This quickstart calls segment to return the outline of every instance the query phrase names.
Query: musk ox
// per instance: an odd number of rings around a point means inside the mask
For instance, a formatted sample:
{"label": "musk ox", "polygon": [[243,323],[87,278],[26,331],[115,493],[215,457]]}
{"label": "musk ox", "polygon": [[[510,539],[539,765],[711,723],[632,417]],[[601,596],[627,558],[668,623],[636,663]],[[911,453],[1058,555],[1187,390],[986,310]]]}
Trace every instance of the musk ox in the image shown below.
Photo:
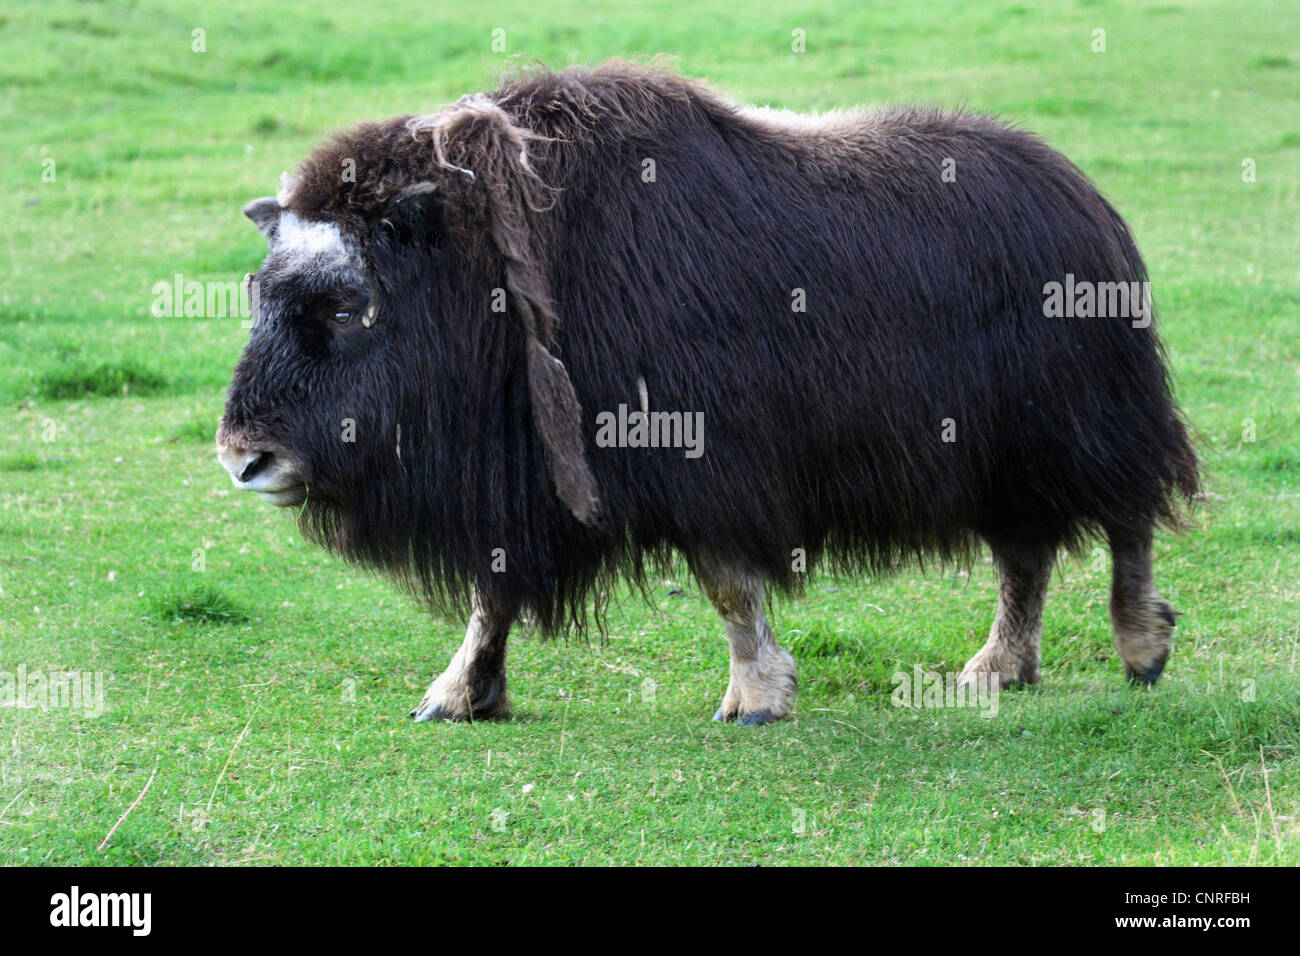
{"label": "musk ox", "polygon": [[277,195],[244,208],[269,242],[251,337],[236,369],[216,444],[235,485],[297,511],[303,532],[337,554],[390,575],[437,606],[472,610],[464,643],[412,714],[422,720],[507,716],[506,647],[510,625],[523,615],[548,635],[598,619],[613,588],[682,556],[721,617],[730,646],[730,682],[714,719],[761,725],[790,714],[797,687],[795,665],[765,620],[766,588],[796,593],[812,567],[871,574],[926,556],[965,560],[982,539],[999,571],[1000,594],[990,636],[961,675],[1011,686],[1038,680],[1043,601],[1057,552],[1104,534],[1114,559],[1109,613],[1130,680],[1154,683],[1170,651],[1175,614],[1152,584],[1152,527],[1177,523],[1198,482],[1196,455],[1174,401],[1146,290],[1146,269],[1125,222],[1074,165],[1034,136],[979,115],[902,108],[808,116],[737,106],[703,85],[659,68],[612,62],[594,70],[526,71],[436,112],[361,125],[316,150]]}

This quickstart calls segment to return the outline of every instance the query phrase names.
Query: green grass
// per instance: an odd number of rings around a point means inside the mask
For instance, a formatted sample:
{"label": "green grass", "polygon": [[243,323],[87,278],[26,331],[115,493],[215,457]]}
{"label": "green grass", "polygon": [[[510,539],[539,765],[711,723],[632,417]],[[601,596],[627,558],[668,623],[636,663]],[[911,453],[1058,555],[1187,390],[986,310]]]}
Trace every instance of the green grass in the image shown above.
{"label": "green grass", "polygon": [[[1300,230],[1300,18],[1286,2],[944,4],[596,2],[578,10],[533,2],[348,6],[229,3],[197,20],[179,3],[10,2],[0,20],[0,108],[4,279],[0,303],[0,676],[50,666],[104,673],[106,713],[0,707],[0,863],[967,863],[1300,864]],[[404,716],[459,643],[464,622],[429,618],[388,584],[341,565],[300,539],[289,517],[232,492],[210,451],[224,388],[247,333],[236,319],[154,318],[152,286],[173,277],[231,282],[258,266],[264,243],[239,212],[329,131],[359,119],[430,109],[489,84],[505,58],[490,47],[498,27],[508,48],[556,65],[665,51],[741,100],[802,109],[897,101],[969,106],[1006,115],[1050,139],[1089,173],[1130,221],[1147,257],[1179,393],[1204,445],[1209,493],[1187,535],[1158,541],[1158,583],[1184,615],[1166,677],[1153,692],[1124,687],[1106,616],[1106,569],[1087,554],[1059,566],[1048,604],[1041,689],[1001,696],[999,715],[892,707],[891,674],[914,666],[952,672],[982,644],[997,594],[989,563],[874,580],[817,580],[804,600],[777,603],[773,625],[799,661],[802,693],[792,720],[757,730],[709,723],[728,679],[718,620],[685,575],[614,610],[607,643],[514,641],[510,658],[515,720],[501,724],[414,726]],[[149,792],[102,853],[95,848],[156,770]],[[793,29],[806,30],[807,53],[790,52]],[[1106,29],[1106,53],[1091,51],[1093,29]],[[191,52],[193,29],[205,29],[206,53]]]}
{"label": "green grass", "polygon": [[37,379],[33,391],[33,397],[53,400],[88,397],[113,397],[130,394],[145,395],[160,391],[167,385],[162,374],[137,366],[131,362],[120,362],[94,364],[71,362],[43,371]]}

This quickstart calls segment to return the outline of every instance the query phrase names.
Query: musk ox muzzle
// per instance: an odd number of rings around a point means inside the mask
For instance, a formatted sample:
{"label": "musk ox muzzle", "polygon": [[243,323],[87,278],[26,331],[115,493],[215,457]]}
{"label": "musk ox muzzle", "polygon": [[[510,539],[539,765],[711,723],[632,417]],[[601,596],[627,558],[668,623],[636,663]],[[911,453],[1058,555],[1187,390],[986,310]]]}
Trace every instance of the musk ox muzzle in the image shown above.
{"label": "musk ox muzzle", "polygon": [[797,593],[815,568],[866,576],[924,556],[960,561],[987,544],[999,575],[999,600],[988,639],[956,681],[997,690],[1038,681],[1044,598],[1057,554],[1103,536],[1113,556],[1110,608],[1117,646],[1132,681],[1154,683],[1170,654],[1175,614],[1154,587],[1150,547],[1157,524],[1176,525],[1197,484],[1197,461],[1173,395],[1155,326],[1145,267],[1125,222],[1077,168],[1034,136],[975,114],[893,109],[808,117],[737,107],[702,85],[661,70],[613,62],[597,69],[523,73],[434,113],[365,124],[317,149],[279,191],[244,208],[269,242],[250,341],[234,374],[217,450],[235,485],[297,510],[303,532],[341,555],[384,572],[437,606],[470,610],[464,644],[412,714],[421,720],[498,718],[510,713],[505,664],[507,633],[521,615],[546,634],[586,625],[624,578],[644,587],[649,573],[680,555],[721,617],[731,651],[731,681],[714,718],[761,725],[791,713],[797,686],[794,661],[776,642],[765,614],[767,589]]}
{"label": "musk ox muzzle", "polygon": [[300,466],[282,445],[266,441],[258,441],[241,432],[232,432],[223,424],[218,431],[216,440],[218,460],[230,475],[237,489],[256,492],[263,501],[280,506],[298,506],[306,499],[307,485]]}

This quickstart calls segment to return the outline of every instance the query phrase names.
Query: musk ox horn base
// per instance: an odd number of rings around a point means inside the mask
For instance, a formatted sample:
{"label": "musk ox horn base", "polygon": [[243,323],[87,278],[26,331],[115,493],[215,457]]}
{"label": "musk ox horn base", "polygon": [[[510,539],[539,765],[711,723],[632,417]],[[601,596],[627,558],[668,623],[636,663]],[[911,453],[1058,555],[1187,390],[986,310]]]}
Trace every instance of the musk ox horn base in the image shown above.
{"label": "musk ox horn base", "polygon": [[538,341],[532,340],[528,360],[528,381],[534,421],[546,452],[547,466],[559,497],[578,520],[587,525],[596,524],[599,513],[599,499],[595,479],[586,458],[582,433],[582,411],[564,365],[547,351]]}

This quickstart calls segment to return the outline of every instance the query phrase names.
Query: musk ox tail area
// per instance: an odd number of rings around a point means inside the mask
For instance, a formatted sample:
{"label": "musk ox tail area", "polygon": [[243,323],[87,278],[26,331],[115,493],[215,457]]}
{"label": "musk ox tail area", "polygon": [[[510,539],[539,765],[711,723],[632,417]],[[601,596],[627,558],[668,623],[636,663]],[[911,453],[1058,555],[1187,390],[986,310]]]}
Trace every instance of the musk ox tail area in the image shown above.
{"label": "musk ox tail area", "polygon": [[[1172,394],[1141,257],[1124,221],[1076,167],[1034,136],[980,115],[894,108],[808,118],[738,107],[702,85],[657,69],[615,63],[599,68],[528,72],[430,117],[402,117],[340,136],[304,163],[287,207],[302,219],[335,221],[363,242],[390,307],[408,323],[398,379],[422,383],[420,396],[393,396],[383,420],[401,424],[401,491],[308,500],[303,522],[332,547],[387,567],[438,600],[466,598],[471,584],[497,606],[522,609],[547,633],[575,622],[624,575],[643,582],[647,565],[677,552],[716,571],[718,601],[750,599],[753,580],[796,591],[816,563],[849,573],[874,572],[929,555],[952,558],[983,537],[1034,590],[1042,565],[1016,556],[1049,554],[1098,534],[1130,539],[1135,569],[1153,522],[1173,522],[1197,486],[1197,460]],[[566,432],[562,461],[536,423],[571,418],[580,409],[580,442]],[[547,367],[534,348],[545,348],[568,376],[530,391],[529,368]],[[521,285],[531,290],[523,309],[495,310],[494,294]],[[511,169],[545,184],[545,201],[498,178]],[[393,203],[412,189],[428,211],[410,215]],[[342,159],[354,160],[356,181],[340,179]]]}

